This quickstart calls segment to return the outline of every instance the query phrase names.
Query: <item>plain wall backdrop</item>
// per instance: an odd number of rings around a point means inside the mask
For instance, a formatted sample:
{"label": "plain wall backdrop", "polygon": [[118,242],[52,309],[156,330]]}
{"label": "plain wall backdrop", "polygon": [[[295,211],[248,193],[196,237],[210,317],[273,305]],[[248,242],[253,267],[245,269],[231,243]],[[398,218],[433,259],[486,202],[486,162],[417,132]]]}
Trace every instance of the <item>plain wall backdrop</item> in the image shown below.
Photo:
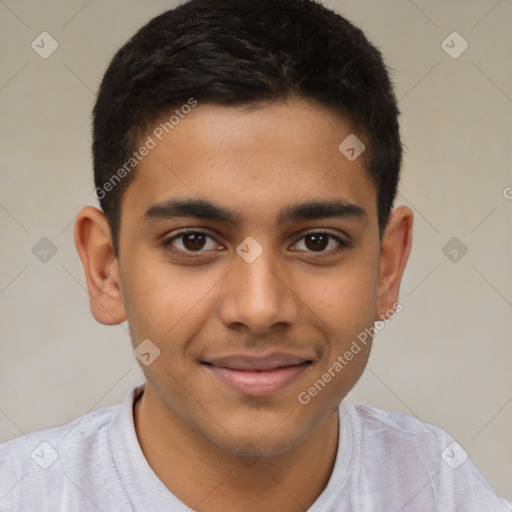
{"label": "plain wall backdrop", "polygon": [[[512,37],[512,2],[492,0],[332,0],[324,3],[356,23],[382,52],[396,84],[406,154],[398,204],[408,204],[415,212],[414,243],[401,291],[402,310],[376,338],[367,371],[346,400],[410,414],[447,430],[464,448],[500,495],[512,500],[512,186]],[[0,443],[40,428],[55,427],[96,408],[119,403],[129,389],[144,379],[133,355],[126,325],[108,327],[97,324],[90,314],[84,275],[73,241],[74,218],[83,205],[98,205],[92,194],[90,116],[99,82],[113,53],[145,22],[178,2],[159,0],[72,0],[68,1],[0,0],[0,224],[1,228],[0,253]],[[47,32],[59,45],[51,55],[43,58],[55,43],[41,32]]]}

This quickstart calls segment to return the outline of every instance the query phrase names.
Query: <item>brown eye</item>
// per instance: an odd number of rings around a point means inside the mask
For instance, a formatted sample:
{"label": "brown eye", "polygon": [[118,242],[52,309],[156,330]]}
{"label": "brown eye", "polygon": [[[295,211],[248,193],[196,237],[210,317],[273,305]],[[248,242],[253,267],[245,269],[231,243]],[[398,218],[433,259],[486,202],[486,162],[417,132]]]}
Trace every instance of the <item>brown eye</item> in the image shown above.
{"label": "brown eye", "polygon": [[201,254],[216,248],[217,245],[212,237],[206,233],[194,231],[183,231],[163,242],[163,245],[175,253],[186,256],[192,255],[196,255],[200,256]]}
{"label": "brown eye", "polygon": [[349,246],[349,244],[333,234],[326,232],[312,232],[304,235],[295,245],[303,245],[303,247],[298,247],[298,251],[303,251],[307,253],[316,253],[328,255],[336,254],[342,251]]}
{"label": "brown eye", "polygon": [[182,242],[184,247],[188,250],[192,251],[199,250],[203,248],[205,244],[205,238],[204,234],[200,233],[192,233],[190,234],[182,235]]}
{"label": "brown eye", "polygon": [[306,235],[305,240],[306,238],[306,247],[311,250],[316,251],[323,251],[327,247],[329,240],[330,236],[323,233],[313,233],[315,234]]}

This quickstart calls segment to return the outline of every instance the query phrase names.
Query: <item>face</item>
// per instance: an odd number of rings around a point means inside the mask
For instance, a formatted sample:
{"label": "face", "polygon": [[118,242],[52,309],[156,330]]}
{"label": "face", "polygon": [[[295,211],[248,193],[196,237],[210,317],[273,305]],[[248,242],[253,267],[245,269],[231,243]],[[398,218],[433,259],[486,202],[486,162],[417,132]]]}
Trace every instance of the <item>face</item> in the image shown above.
{"label": "face", "polygon": [[[278,454],[310,435],[335,409],[360,377],[369,355],[370,341],[339,370],[336,364],[363,332],[397,299],[386,294],[379,240],[376,191],[365,170],[365,154],[350,162],[337,147],[353,131],[346,120],[320,105],[293,100],[256,109],[200,104],[141,160],[135,178],[123,194],[118,267],[120,300],[129,323],[134,348],[148,338],[161,352],[149,365],[140,365],[147,379],[147,389],[167,416],[230,454],[255,445],[259,454]],[[317,383],[316,392],[308,392]]]}

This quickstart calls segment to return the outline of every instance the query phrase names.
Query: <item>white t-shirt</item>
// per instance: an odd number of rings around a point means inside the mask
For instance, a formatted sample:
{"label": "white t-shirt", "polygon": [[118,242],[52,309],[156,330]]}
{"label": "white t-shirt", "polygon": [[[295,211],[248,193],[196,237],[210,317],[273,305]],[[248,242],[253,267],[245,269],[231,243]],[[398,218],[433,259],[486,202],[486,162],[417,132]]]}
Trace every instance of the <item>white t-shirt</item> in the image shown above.
{"label": "white t-shirt", "polygon": [[[32,433],[0,445],[0,512],[20,511],[24,512],[63,511],[142,512],[163,511],[190,512],[189,507],[174,496],[157,477],[145,459],[137,439],[133,419],[133,402],[143,389],[142,384],[129,391],[121,405],[108,407],[89,413],[63,426]],[[383,411],[370,406],[342,403],[339,408],[340,432],[336,462],[328,484],[308,512],[339,512],[344,511],[367,512],[506,512],[512,510],[512,504],[498,497],[461,447],[444,431],[404,414]]]}

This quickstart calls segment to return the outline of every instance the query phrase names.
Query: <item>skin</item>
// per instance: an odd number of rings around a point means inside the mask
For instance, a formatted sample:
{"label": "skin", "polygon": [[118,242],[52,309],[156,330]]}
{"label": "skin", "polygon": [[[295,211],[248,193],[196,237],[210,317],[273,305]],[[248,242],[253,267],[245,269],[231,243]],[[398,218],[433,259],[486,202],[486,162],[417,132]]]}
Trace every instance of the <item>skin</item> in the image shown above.
{"label": "skin", "polygon": [[[410,250],[413,216],[410,209],[401,205],[392,212],[380,246],[379,239],[376,189],[367,175],[365,153],[351,163],[337,148],[353,130],[347,120],[324,106],[294,98],[287,102],[262,105],[255,109],[200,104],[143,159],[122,200],[119,259],[115,257],[108,224],[101,210],[86,206],[76,219],[75,240],[87,278],[92,313],[98,322],[111,326],[128,319],[133,347],[149,338],[162,352],[149,366],[140,365],[146,377],[145,390],[134,411],[136,431],[143,453],[158,477],[180,500],[199,511],[302,511],[311,506],[325,487],[334,466],[338,439],[338,405],[361,376],[369,356],[370,342],[307,405],[301,404],[296,397],[315,383],[366,327],[389,314],[398,299],[400,283]],[[312,361],[294,382],[271,396],[257,397],[244,395],[218,380],[201,361],[232,354],[264,355],[276,351],[299,355]],[[144,214],[153,206],[174,198],[205,199],[239,215],[235,224],[192,217],[148,218]],[[276,222],[280,208],[311,200],[322,201],[335,199],[358,206],[365,215]],[[235,250],[250,235],[264,250],[256,260],[248,264]],[[183,238],[164,243],[187,227],[208,235],[198,247]],[[345,248],[331,237],[316,247],[306,233],[326,231],[349,244]],[[200,254],[192,259],[179,254],[187,250]]]}

